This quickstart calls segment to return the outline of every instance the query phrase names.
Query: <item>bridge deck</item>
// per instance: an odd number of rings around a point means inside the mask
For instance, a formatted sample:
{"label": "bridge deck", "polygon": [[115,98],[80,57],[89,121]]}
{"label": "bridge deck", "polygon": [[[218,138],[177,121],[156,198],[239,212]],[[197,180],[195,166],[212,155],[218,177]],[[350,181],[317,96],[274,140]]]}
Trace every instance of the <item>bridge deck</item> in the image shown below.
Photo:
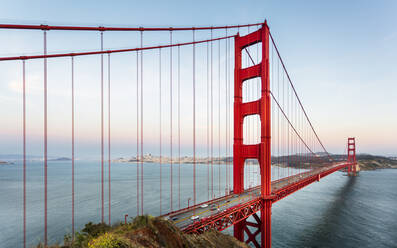
{"label": "bridge deck", "polygon": [[[260,199],[260,189],[259,186],[249,189],[240,194],[233,194],[223,197],[211,200],[194,206],[169,213],[163,216],[173,221],[176,226],[183,230],[192,226],[192,224],[196,225],[201,220],[206,220],[210,219],[214,216],[218,216],[223,214],[227,215],[235,209],[243,207],[248,203],[256,199]],[[319,168],[275,181],[273,181],[271,186],[272,190],[272,201],[275,202],[323,177],[348,166],[348,163],[339,163],[328,166]],[[192,221],[192,216],[198,216],[198,219]]]}

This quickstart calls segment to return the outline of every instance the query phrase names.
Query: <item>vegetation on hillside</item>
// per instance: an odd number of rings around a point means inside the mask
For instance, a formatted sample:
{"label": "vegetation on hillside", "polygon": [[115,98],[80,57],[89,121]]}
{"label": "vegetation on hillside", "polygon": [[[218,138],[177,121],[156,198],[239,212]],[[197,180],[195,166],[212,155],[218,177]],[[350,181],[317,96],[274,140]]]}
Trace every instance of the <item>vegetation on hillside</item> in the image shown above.
{"label": "vegetation on hillside", "polygon": [[[191,247],[195,248],[228,247],[249,247],[245,244],[240,242],[233,237],[216,231],[210,231],[200,235],[193,235],[184,234],[170,222],[159,217],[143,216],[138,216],[132,222],[125,224],[121,224],[111,227],[105,224],[96,224],[90,223],[86,224],[84,229],[76,233],[74,242],[70,235],[65,236],[64,245],[53,245],[49,248],[122,248],[149,247],[158,248],[162,247],[179,248]],[[40,243],[37,248],[43,247]]]}
{"label": "vegetation on hillside", "polygon": [[373,170],[385,168],[397,168],[397,160],[393,160],[389,158],[381,156],[368,155],[364,154],[359,154],[356,158],[361,170]]}

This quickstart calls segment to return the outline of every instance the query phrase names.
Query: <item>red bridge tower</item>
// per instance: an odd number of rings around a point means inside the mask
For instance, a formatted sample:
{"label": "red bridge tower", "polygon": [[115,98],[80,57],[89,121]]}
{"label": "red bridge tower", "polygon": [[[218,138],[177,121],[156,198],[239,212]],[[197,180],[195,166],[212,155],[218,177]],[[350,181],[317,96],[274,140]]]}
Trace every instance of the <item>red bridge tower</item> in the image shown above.
{"label": "red bridge tower", "polygon": [[356,162],[356,151],[355,142],[355,138],[348,138],[348,145],[347,149],[348,155],[347,162],[351,164],[348,167],[348,175],[351,176],[357,176],[358,166]]}
{"label": "red bridge tower", "polygon": [[[269,65],[269,28],[266,21],[260,29],[245,36],[236,35],[235,40],[235,77],[234,90],[235,94],[234,99],[234,139],[233,154],[234,158],[233,167],[233,185],[234,193],[238,194],[244,191],[244,165],[246,159],[257,159],[259,162],[261,177],[261,187],[262,207],[260,217],[255,214],[253,216],[257,223],[248,222],[246,219],[234,225],[234,236],[239,240],[247,243],[251,243],[257,247],[271,248],[271,209],[272,205],[271,198],[271,127],[270,88]],[[259,144],[249,145],[243,144],[243,126],[244,118],[250,115],[259,115],[261,124],[261,138]],[[261,98],[255,101],[242,103],[242,88],[244,81],[257,77],[261,77]],[[262,42],[262,59],[261,63],[242,69],[242,50],[250,46]],[[256,240],[257,234],[261,234],[261,246]],[[252,234],[248,228],[248,226],[258,229]],[[245,240],[245,232],[249,238]]]}

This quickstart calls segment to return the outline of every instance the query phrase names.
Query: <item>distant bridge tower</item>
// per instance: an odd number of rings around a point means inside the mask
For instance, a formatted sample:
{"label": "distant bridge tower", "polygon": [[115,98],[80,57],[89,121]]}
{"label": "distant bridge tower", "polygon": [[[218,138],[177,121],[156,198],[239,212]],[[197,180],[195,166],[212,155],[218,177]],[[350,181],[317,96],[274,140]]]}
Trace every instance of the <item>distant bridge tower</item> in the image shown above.
{"label": "distant bridge tower", "polygon": [[[234,193],[238,194],[243,192],[244,188],[244,165],[246,159],[257,159],[259,162],[261,177],[261,190],[262,204],[260,217],[255,214],[253,216],[257,223],[249,222],[245,219],[234,225],[234,236],[239,240],[247,243],[251,243],[256,247],[271,248],[271,208],[272,204],[271,199],[271,127],[270,88],[269,65],[269,28],[266,22],[256,31],[240,37],[238,33],[235,38],[235,77],[234,90],[235,94],[234,99],[234,139],[233,154],[234,158],[233,163],[233,185]],[[259,115],[261,124],[261,138],[259,144],[249,145],[243,144],[243,128],[244,118],[250,115]],[[244,81],[257,77],[261,77],[261,98],[255,101],[242,103],[242,88]],[[262,59],[261,63],[242,69],[242,52],[245,48],[261,42],[262,46]],[[260,234],[261,246],[256,240],[257,234]],[[252,234],[248,228],[257,228]],[[245,241],[245,234],[249,238]]]}
{"label": "distant bridge tower", "polygon": [[350,164],[348,168],[348,175],[351,176],[356,176],[358,171],[359,171],[359,167],[356,161],[356,153],[355,138],[348,138],[348,155],[347,160]]}

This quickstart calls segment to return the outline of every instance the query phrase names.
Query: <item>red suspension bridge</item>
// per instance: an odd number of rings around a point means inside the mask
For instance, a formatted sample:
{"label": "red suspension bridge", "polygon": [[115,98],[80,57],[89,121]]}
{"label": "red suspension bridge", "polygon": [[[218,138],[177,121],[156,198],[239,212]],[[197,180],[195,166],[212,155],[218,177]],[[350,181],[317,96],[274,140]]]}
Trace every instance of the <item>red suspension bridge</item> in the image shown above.
{"label": "red suspension bridge", "polygon": [[[99,167],[100,209],[101,221],[112,224],[112,176],[112,149],[115,118],[113,113],[122,110],[111,107],[118,98],[111,90],[118,82],[112,71],[120,53],[131,55],[133,66],[131,84],[134,84],[134,91],[126,108],[135,110],[133,127],[135,147],[130,149],[135,155],[136,173],[135,198],[136,215],[149,214],[159,215],[171,220],[185,232],[199,234],[211,229],[221,231],[233,225],[235,238],[257,247],[271,247],[271,208],[274,203],[314,182],[336,171],[345,170],[351,175],[355,175],[358,169],[355,157],[355,138],[348,138],[347,158],[341,159],[329,154],[316,132],[289,75],[279,50],[266,22],[244,25],[215,27],[151,28],[58,26],[44,25],[20,25],[0,24],[0,29],[37,30],[43,32],[43,52],[39,54],[0,57],[0,62],[21,61],[22,110],[23,171],[23,246],[27,247],[27,187],[27,150],[26,146],[28,118],[26,113],[27,105],[26,68],[37,59],[43,61],[43,150],[44,186],[43,213],[44,221],[43,240],[46,247],[48,242],[48,127],[48,105],[48,84],[56,84],[55,80],[48,81],[48,64],[55,60],[69,60],[71,103],[71,134],[71,229],[74,238],[75,228],[75,155],[76,102],[75,73],[76,63],[80,57],[90,56],[99,61],[100,115],[100,160]],[[49,31],[99,32],[100,50],[78,52],[48,53],[47,35]],[[146,179],[144,172],[149,158],[159,163],[157,185],[151,194],[159,195],[159,211],[145,210]],[[136,32],[136,48],[104,49],[104,37],[109,32]],[[160,40],[161,45],[153,45],[150,33],[162,34],[168,33],[167,41]],[[192,172],[189,179],[190,185],[180,182],[187,176],[181,173],[181,164],[192,164],[186,169]],[[156,148],[146,146],[145,142],[154,143]],[[148,152],[158,156],[147,156]],[[255,223],[247,220],[251,216]],[[186,187],[190,188],[186,194]]]}

